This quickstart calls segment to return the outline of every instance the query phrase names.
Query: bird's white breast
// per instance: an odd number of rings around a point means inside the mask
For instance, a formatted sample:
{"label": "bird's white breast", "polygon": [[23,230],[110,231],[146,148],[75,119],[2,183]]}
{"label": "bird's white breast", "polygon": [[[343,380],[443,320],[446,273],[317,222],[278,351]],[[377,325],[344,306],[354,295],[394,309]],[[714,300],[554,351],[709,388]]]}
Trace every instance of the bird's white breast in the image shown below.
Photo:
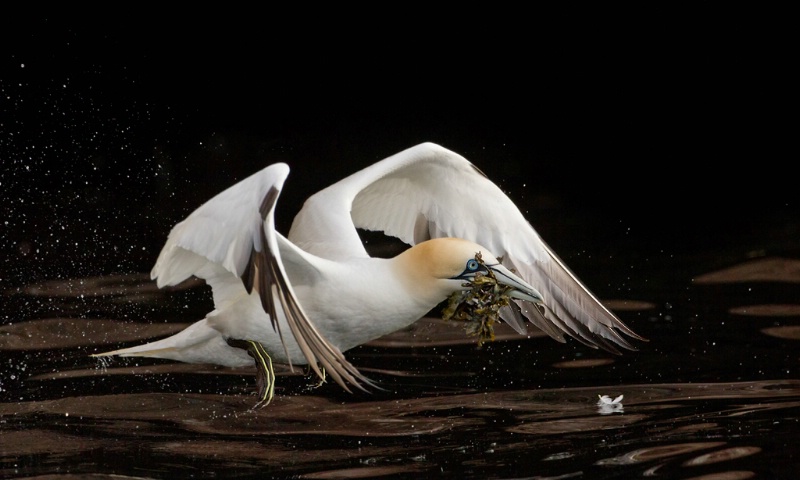
{"label": "bird's white breast", "polygon": [[439,295],[419,295],[417,291],[426,291],[421,286],[415,285],[415,281],[398,268],[396,259],[354,258],[347,261],[335,263],[325,273],[325,281],[309,286],[297,286],[296,292],[303,308],[313,323],[329,341],[344,351],[407,326],[419,319],[440,301]]}

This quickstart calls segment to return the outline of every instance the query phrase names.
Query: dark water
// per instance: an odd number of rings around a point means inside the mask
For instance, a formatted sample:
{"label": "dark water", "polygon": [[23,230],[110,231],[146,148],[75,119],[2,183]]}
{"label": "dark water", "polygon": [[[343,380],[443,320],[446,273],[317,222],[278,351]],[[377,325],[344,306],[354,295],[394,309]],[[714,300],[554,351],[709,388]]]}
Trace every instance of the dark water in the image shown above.
{"label": "dark water", "polygon": [[[799,465],[797,439],[800,432],[800,380],[797,375],[800,306],[791,302],[800,287],[800,259],[765,257],[742,262],[651,296],[609,301],[622,318],[650,340],[637,352],[615,357],[569,343],[563,346],[535,332],[528,339],[500,326],[496,341],[479,350],[459,325],[432,318],[349,352],[348,357],[387,390],[369,395],[344,393],[334,383],[316,387],[311,376],[282,372],[274,404],[253,412],[254,371],[178,364],[158,360],[124,359],[100,363],[87,354],[173,332],[204,313],[208,302],[206,288],[195,283],[164,293],[139,274],[66,279],[27,286],[3,296],[3,310],[21,317],[0,327],[3,374],[0,393],[3,477],[100,474],[150,478],[181,476],[258,478],[265,477],[342,478],[432,476],[471,478],[792,478]],[[620,405],[598,405],[599,395],[624,396]],[[668,306],[656,296],[676,298]]]}
{"label": "dark water", "polygon": [[[216,15],[201,22],[133,14],[127,25],[100,26],[87,19],[17,19],[0,29],[4,46],[0,88],[0,478],[152,478],[691,478],[696,479],[795,478],[800,466],[800,199],[783,141],[795,134],[771,109],[786,109],[780,83],[790,62],[772,58],[782,30],[755,36],[749,10],[734,22],[715,10],[668,19],[662,11],[644,23],[571,11],[545,20],[559,25],[551,31],[505,15],[479,35],[445,28],[404,38],[401,49],[380,44],[398,34],[391,28],[366,29],[356,42],[339,41],[340,23],[316,47],[297,52],[299,30],[278,32],[275,18]],[[569,342],[565,346],[531,331],[528,338],[498,328],[498,340],[479,349],[458,325],[427,317],[409,329],[347,352],[348,358],[387,391],[350,395],[332,383],[317,387],[310,375],[281,371],[274,404],[253,412],[254,372],[149,360],[96,361],[88,355],[175,332],[212,309],[209,292],[198,282],[158,291],[147,275],[170,228],[210,196],[272,162],[285,161],[293,168],[278,206],[278,228],[285,233],[303,198],[345,175],[421,141],[433,141],[466,156],[507,191],[543,237],[599,297],[648,342],[618,358]],[[624,396],[620,405],[598,406],[599,395]],[[492,23],[492,15],[482,11],[479,24]],[[364,43],[379,46],[380,56],[364,49]]]}

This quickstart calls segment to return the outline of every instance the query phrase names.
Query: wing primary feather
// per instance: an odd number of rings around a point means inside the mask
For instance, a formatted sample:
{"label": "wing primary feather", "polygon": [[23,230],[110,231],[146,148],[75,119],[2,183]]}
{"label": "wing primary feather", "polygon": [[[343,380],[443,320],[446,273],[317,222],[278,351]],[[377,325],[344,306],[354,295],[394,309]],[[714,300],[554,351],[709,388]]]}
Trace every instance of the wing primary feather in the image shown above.
{"label": "wing primary feather", "polygon": [[[617,333],[612,329],[617,328],[632,338],[642,341],[648,341],[646,338],[639,335],[632,330],[624,323],[620,320],[597,299],[594,295],[577,277],[552,249],[546,243],[542,242],[543,245],[550,257],[555,263],[560,271],[568,277],[580,290],[579,295],[584,295],[590,299],[595,307],[608,318],[609,324],[603,323],[610,331]],[[628,345],[629,349],[636,350],[632,346]],[[550,278],[556,278],[552,274]],[[622,338],[617,334],[617,338]]]}
{"label": "wing primary feather", "polygon": [[[540,311],[535,308],[527,308],[524,313],[528,320],[556,340],[563,342],[563,332],[589,347],[602,349],[614,354],[621,354],[617,346],[633,351],[638,350],[619,333],[621,332],[635,339],[647,340],[631,330],[599,301],[580,281],[546,243],[540,242],[549,258],[548,262],[539,263],[535,269],[539,270],[542,281],[546,282],[544,303],[540,304],[546,311]],[[515,267],[514,262],[509,260],[509,266]],[[531,271],[523,265],[523,270]]]}
{"label": "wing primary feather", "polygon": [[546,318],[540,309],[540,305],[527,305],[515,300],[514,302],[521,309],[521,313],[534,325],[550,336],[552,338],[561,343],[565,343],[564,330],[560,325]]}
{"label": "wing primary feather", "polygon": [[[273,186],[269,190],[263,197],[259,210],[262,221],[260,228],[260,250],[254,245],[250,255],[250,258],[241,277],[246,290],[249,295],[253,291],[256,275],[255,268],[257,264],[263,263],[264,259],[257,259],[259,253],[266,249],[267,245],[263,223],[266,219],[269,213],[274,207],[280,192],[277,188]],[[266,313],[270,313],[269,309],[265,308]],[[276,317],[271,317],[274,323]],[[264,301],[262,298],[262,305]]]}
{"label": "wing primary feather", "polygon": [[488,179],[488,176],[479,168],[470,162],[470,166],[479,174],[485,178]]}
{"label": "wing primary feather", "polygon": [[262,219],[262,224],[259,229],[261,251],[257,250],[255,244],[251,250],[250,259],[241,278],[249,295],[255,287],[259,295],[263,310],[269,315],[273,328],[279,336],[289,363],[290,370],[294,370],[291,360],[278,320],[276,307],[272,293],[273,287],[281,276],[276,270],[278,264],[278,260],[269,248],[263,224],[269,213],[273,209],[279,195],[279,190],[274,186],[265,194],[259,209]]}
{"label": "wing primary feather", "polygon": [[524,336],[527,332],[525,325],[525,320],[520,311],[519,305],[516,302],[512,301],[507,306],[503,306],[499,310],[500,319],[510,326],[518,333]]}

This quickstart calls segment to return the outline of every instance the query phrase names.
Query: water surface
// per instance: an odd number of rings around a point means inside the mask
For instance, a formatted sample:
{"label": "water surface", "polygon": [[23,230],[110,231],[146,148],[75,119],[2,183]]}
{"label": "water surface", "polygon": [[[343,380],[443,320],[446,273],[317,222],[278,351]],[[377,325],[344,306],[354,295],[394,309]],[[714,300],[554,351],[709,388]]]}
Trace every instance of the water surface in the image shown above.
{"label": "water surface", "polygon": [[[0,385],[1,472],[7,477],[98,474],[164,479],[175,472],[196,477],[400,478],[417,475],[469,478],[621,478],[656,476],[664,478],[789,478],[799,465],[796,439],[800,431],[800,381],[797,373],[800,305],[776,299],[772,290],[743,304],[736,293],[772,282],[794,294],[800,289],[800,261],[784,258],[759,258],[699,276],[688,286],[701,309],[661,305],[657,299],[609,300],[609,304],[632,328],[652,340],[620,358],[573,344],[561,345],[533,330],[525,337],[501,324],[495,341],[479,349],[459,324],[428,316],[410,327],[348,352],[349,359],[386,389],[368,394],[346,394],[334,383],[319,386],[310,374],[279,369],[277,396],[269,407],[253,411],[254,369],[231,369],[144,359],[94,360],[88,354],[171,334],[205,313],[208,291],[199,281],[164,290],[157,290],[145,275],[136,274],[66,279],[32,284],[2,295],[4,310],[26,313],[0,327],[3,375]],[[619,405],[598,404],[600,395],[624,396]],[[686,335],[696,328],[703,335]]]}

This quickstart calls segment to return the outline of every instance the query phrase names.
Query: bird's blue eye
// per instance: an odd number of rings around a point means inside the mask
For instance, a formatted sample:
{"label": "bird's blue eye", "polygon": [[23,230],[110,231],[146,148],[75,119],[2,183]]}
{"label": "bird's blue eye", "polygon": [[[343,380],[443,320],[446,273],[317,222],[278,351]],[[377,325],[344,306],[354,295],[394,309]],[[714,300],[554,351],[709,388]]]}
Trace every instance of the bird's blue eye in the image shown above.
{"label": "bird's blue eye", "polygon": [[474,259],[470,259],[467,263],[466,267],[468,271],[477,271],[479,267],[479,263]]}

